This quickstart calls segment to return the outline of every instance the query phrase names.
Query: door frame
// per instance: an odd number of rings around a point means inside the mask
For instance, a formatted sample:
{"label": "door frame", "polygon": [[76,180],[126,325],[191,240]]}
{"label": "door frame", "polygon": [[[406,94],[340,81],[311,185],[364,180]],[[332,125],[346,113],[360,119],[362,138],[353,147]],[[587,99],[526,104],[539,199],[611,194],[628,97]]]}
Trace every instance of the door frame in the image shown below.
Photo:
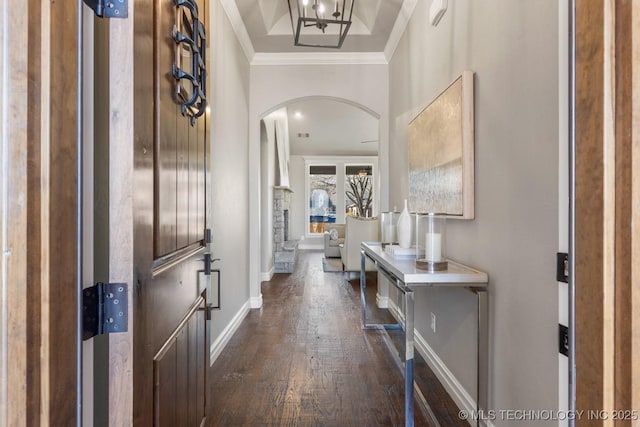
{"label": "door frame", "polygon": [[640,408],[640,361],[636,356],[640,350],[640,274],[640,62],[640,3],[633,1],[571,1],[575,16],[575,114],[572,118],[575,129],[571,143],[573,172],[572,199],[573,224],[570,249],[570,323],[570,353],[570,385],[576,392],[570,396],[569,409],[602,411],[609,419],[590,419],[585,415],[575,425],[630,425],[612,420],[613,410],[631,410]]}

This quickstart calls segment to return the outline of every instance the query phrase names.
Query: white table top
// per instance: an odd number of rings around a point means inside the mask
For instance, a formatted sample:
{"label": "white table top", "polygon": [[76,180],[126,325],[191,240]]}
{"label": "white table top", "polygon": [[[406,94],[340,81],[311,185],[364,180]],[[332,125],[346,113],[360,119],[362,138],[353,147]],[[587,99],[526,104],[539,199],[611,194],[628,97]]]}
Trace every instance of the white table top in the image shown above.
{"label": "white table top", "polygon": [[407,285],[422,286],[467,286],[472,285],[476,287],[486,287],[488,283],[488,275],[485,273],[452,261],[448,259],[448,270],[432,272],[416,268],[415,263],[415,257],[406,256],[396,257],[386,253],[383,249],[380,242],[362,242],[361,247],[367,255],[379,265],[399,279]]}

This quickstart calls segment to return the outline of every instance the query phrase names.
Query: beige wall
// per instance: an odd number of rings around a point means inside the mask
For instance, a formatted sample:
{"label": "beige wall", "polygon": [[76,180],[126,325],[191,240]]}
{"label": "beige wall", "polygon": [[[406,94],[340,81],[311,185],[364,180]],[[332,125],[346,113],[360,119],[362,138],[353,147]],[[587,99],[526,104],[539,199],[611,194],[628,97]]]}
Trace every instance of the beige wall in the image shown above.
{"label": "beige wall", "polygon": [[[436,28],[428,24],[430,1],[420,1],[390,64],[389,205],[400,206],[408,194],[406,132],[408,122],[466,68],[475,72],[475,173],[476,219],[471,221],[453,220],[448,221],[447,254],[451,258],[488,272],[490,279],[490,382],[489,409],[558,409],[558,367],[557,344],[558,296],[554,262],[558,243],[558,10],[557,3],[546,0],[457,0],[449,3],[449,9]],[[475,299],[471,293],[459,290],[417,291],[416,302],[416,327],[459,382],[475,399]],[[437,334],[431,334],[428,322],[432,311],[437,317]],[[517,425],[554,425],[554,422],[528,421]],[[497,419],[494,425],[513,426],[513,421]]]}
{"label": "beige wall", "polygon": [[249,65],[224,11],[219,1],[211,1],[211,21],[210,50],[212,55],[210,73],[212,79],[209,94],[211,104],[211,199],[210,218],[213,234],[213,256],[222,260],[213,265],[222,269],[221,311],[213,311],[212,340],[216,339],[249,299],[248,276],[249,250],[248,195],[248,122],[249,100]]}

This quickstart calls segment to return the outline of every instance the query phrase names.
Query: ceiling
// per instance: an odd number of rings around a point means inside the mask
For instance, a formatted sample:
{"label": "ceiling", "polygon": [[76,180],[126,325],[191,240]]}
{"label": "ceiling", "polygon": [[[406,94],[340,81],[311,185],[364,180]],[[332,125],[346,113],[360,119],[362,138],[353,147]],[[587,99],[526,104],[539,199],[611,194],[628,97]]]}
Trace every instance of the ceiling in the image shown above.
{"label": "ceiling", "polygon": [[[220,0],[250,63],[257,64],[386,63],[397,45],[418,0],[355,0],[353,11],[353,21],[342,47],[338,49],[294,46],[288,0]],[[379,126],[378,119],[366,112],[352,105],[325,98],[310,98],[287,105],[290,140],[290,154],[295,155],[338,156],[377,156],[379,147],[378,138]],[[335,40],[336,35],[319,33],[314,42],[322,43],[324,38]],[[326,7],[331,7],[335,0],[317,0],[324,2]],[[297,0],[291,0],[291,6],[295,9]],[[309,134],[309,137],[299,137],[298,133]]]}
{"label": "ceiling", "polygon": [[[329,99],[315,98],[287,104],[290,144],[290,151],[291,155],[372,156],[378,155],[378,119],[359,108],[345,103]],[[298,133],[308,133],[309,137],[299,137]]]}
{"label": "ceiling", "polygon": [[[315,53],[330,52],[336,52],[337,49],[294,46],[289,9],[287,0],[233,0],[254,51],[258,53],[274,53],[311,52]],[[384,52],[397,21],[402,17],[401,10],[406,0],[355,0],[353,12],[353,22],[343,45],[339,52]],[[335,35],[323,34],[318,30],[319,34],[317,40],[335,39]],[[318,0],[326,3],[327,7],[334,4],[334,0]],[[296,0],[291,0],[295,15]]]}

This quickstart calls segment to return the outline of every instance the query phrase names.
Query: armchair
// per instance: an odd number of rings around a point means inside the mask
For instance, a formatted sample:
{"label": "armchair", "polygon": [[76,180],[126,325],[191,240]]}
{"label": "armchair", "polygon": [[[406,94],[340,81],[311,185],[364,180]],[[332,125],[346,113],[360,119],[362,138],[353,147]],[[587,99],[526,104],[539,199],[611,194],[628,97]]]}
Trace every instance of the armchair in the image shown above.
{"label": "armchair", "polygon": [[[359,272],[361,268],[360,244],[364,241],[380,241],[380,229],[378,217],[370,218],[347,216],[345,227],[345,238],[343,247],[340,248],[340,254],[345,271],[355,271]],[[375,266],[367,259],[366,271],[375,271]]]}
{"label": "armchair", "polygon": [[[339,224],[331,223],[326,225],[324,236],[324,254],[325,258],[340,258],[340,250],[339,245],[344,242],[345,232],[345,224]],[[331,230],[336,230],[336,232],[332,232]]]}

